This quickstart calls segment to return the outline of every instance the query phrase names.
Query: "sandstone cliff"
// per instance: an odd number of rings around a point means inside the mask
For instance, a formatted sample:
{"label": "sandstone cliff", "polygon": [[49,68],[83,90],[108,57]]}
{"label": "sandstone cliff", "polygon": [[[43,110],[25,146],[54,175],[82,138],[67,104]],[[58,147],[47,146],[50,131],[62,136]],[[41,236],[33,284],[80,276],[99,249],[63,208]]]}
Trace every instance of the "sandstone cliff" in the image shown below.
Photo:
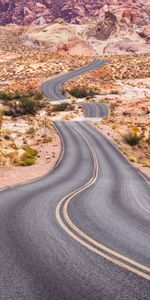
{"label": "sandstone cliff", "polygon": [[88,17],[93,16],[99,16],[103,7],[107,5],[108,7],[113,6],[116,10],[116,15],[122,7],[124,11],[123,13],[125,18],[130,21],[134,24],[138,25],[143,26],[149,23],[150,15],[150,5],[149,0],[90,0],[26,0],[0,0],[0,24],[3,25],[11,23],[22,25],[39,24],[49,23],[53,22],[56,18],[61,18],[68,22],[76,23],[80,23]]}

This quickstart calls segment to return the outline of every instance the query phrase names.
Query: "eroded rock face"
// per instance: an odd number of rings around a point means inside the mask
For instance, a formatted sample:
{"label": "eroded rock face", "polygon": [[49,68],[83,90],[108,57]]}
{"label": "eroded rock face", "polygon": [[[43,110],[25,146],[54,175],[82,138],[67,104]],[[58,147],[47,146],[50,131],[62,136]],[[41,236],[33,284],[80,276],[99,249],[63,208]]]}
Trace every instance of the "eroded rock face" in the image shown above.
{"label": "eroded rock face", "polygon": [[144,38],[146,41],[150,41],[150,25],[148,25],[140,27],[138,31],[137,31],[140,37]]}
{"label": "eroded rock face", "polygon": [[15,23],[21,25],[37,24],[50,23],[58,18],[62,18],[68,22],[79,23],[87,17],[92,16],[98,16],[102,8],[106,5],[109,7],[114,6],[118,11],[122,7],[124,7],[124,17],[131,20],[134,23],[142,25],[148,24],[150,16],[150,5],[149,0],[91,0],[52,0],[20,0],[22,1],[14,0],[0,0],[0,24],[4,25],[10,23]]}
{"label": "eroded rock face", "polygon": [[90,44],[87,40],[83,38],[78,34],[77,29],[80,25],[82,28],[82,25],[66,24],[53,23],[55,24],[49,24],[37,27],[38,26],[29,26],[28,30],[26,30],[26,32],[20,36],[20,39],[24,44],[29,46],[33,48],[43,48],[47,49],[51,52],[54,52],[59,51],[59,53],[66,53],[72,55],[79,55],[90,56],[95,55],[95,52]]}
{"label": "eroded rock face", "polygon": [[124,54],[129,53],[134,53],[143,54],[150,53],[150,43],[146,43],[143,41],[135,40],[123,39],[125,40],[120,40],[122,41],[108,43],[108,44],[104,49],[104,53]]}
{"label": "eroded rock face", "polygon": [[113,34],[117,31],[117,27],[118,21],[116,16],[108,10],[109,11],[105,11],[103,16],[102,16],[98,22],[95,27],[89,30],[88,34],[89,38],[90,36],[94,37],[99,40],[106,40]]}
{"label": "eroded rock face", "polygon": [[99,14],[97,18],[97,23],[93,26],[91,26],[88,33],[88,37],[93,37],[99,40],[106,41],[110,36],[115,35],[116,37],[126,33],[130,34],[134,33],[141,27],[146,28],[141,31],[141,37],[145,37],[149,29],[148,27],[150,23],[150,14],[149,16],[150,2],[146,5],[144,0],[140,2],[141,1],[136,0],[134,4],[132,1],[122,1],[118,2],[117,0],[113,2],[112,1],[113,5],[105,5],[100,9]]}

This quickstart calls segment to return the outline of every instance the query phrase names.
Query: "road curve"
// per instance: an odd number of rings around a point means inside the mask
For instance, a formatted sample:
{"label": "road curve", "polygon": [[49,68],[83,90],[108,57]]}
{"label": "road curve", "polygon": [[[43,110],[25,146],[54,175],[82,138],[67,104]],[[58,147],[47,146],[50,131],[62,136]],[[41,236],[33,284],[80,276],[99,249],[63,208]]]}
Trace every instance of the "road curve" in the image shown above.
{"label": "road curve", "polygon": [[85,73],[96,69],[99,67],[100,67],[106,63],[106,60],[104,59],[96,59],[91,63],[76,70],[71,71],[66,73],[48,80],[42,84],[41,89],[42,91],[45,95],[47,97],[51,100],[55,101],[60,100],[64,100],[67,98],[62,94],[61,89],[61,87],[63,83],[81,75]]}
{"label": "road curve", "polygon": [[150,184],[138,173],[109,141],[95,129],[84,122],[63,122],[57,121],[55,125],[63,140],[63,156],[54,171],[43,178],[34,182],[0,192],[0,300],[17,300],[21,299],[38,300],[75,300],[82,299],[89,300],[124,299],[149,300],[150,288],[150,241],[149,237],[150,225]]}
{"label": "road curve", "polygon": [[[42,84],[41,89],[44,95],[52,101],[64,100],[67,98],[62,94],[62,90],[61,88],[63,83],[81,75],[85,73],[96,69],[102,66],[106,63],[106,59],[99,59],[95,60],[91,63],[76,70],[71,71],[65,74],[60,75],[46,81]],[[109,111],[107,105],[102,103],[87,102],[85,103],[80,103],[83,108],[85,113],[85,117],[90,118],[99,118],[108,115]]]}
{"label": "road curve", "polygon": [[109,114],[109,110],[106,104],[102,103],[94,102],[81,102],[80,104],[84,111],[85,117],[88,118],[101,118],[107,116]]}

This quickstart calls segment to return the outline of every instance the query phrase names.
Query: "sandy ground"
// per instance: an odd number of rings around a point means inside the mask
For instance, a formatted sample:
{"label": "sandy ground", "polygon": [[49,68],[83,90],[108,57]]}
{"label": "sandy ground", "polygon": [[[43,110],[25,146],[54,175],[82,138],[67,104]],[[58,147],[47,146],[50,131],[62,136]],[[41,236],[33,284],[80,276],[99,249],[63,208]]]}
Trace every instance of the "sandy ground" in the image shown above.
{"label": "sandy ground", "polygon": [[52,135],[54,140],[50,143],[44,144],[39,145],[35,147],[34,148],[38,150],[38,156],[37,162],[35,165],[27,167],[22,167],[18,166],[8,167],[1,166],[0,169],[0,189],[7,188],[5,187],[10,187],[28,182],[43,176],[45,175],[53,169],[59,159],[61,151],[61,143],[60,139],[58,135],[54,130]]}
{"label": "sandy ground", "polygon": [[[28,182],[29,182],[45,175],[49,172],[52,171],[56,164],[59,159],[61,151],[61,142],[59,137],[55,130],[51,131],[52,138],[53,136],[53,142],[44,144],[42,143],[36,146],[33,147],[38,150],[38,158],[36,164],[32,166],[26,167],[21,167],[17,166],[9,167],[1,166],[0,169],[0,189],[7,188],[5,187],[10,187]],[[117,133],[114,132],[110,127],[106,125],[93,123],[89,122],[89,123],[93,125],[105,136],[112,142],[117,146],[117,142],[116,144],[115,139],[117,137]],[[139,165],[139,164],[135,164],[133,165],[137,168],[144,174],[150,178],[150,168],[144,167]],[[41,132],[42,136],[43,132]],[[39,139],[39,134],[38,137]]]}
{"label": "sandy ground", "polygon": [[[0,166],[0,190],[4,188],[10,187],[32,181],[47,174],[48,172],[52,171],[56,164],[59,159],[61,151],[61,143],[60,138],[53,126],[50,126],[50,128],[47,128],[47,136],[52,136],[52,142],[45,144],[42,142],[43,138],[42,137],[45,133],[45,129],[41,127],[35,134],[33,138],[28,137],[28,143],[34,148],[38,151],[38,157],[37,161],[35,165],[26,167],[16,166]],[[19,120],[19,125],[14,122],[12,124],[9,120],[3,124],[3,129],[10,129],[14,131],[12,132],[18,131],[22,133],[22,134],[26,132],[29,127],[29,123],[23,120]],[[61,119],[68,120],[74,118],[78,116],[83,115],[83,110],[77,106],[75,111],[62,112],[58,113],[53,117],[51,117],[51,120],[56,120]],[[37,119],[33,122],[34,128],[38,127],[38,123]]]}
{"label": "sandy ground", "polygon": [[[107,138],[112,142],[118,147],[116,142],[115,141],[115,137],[117,137],[117,133],[114,132],[110,127],[106,125],[100,124],[97,125],[96,123],[92,123],[96,128],[97,129]],[[133,165],[143,173],[143,175],[146,175],[150,180],[150,168],[148,167],[143,167],[142,165],[134,163],[132,163]]]}

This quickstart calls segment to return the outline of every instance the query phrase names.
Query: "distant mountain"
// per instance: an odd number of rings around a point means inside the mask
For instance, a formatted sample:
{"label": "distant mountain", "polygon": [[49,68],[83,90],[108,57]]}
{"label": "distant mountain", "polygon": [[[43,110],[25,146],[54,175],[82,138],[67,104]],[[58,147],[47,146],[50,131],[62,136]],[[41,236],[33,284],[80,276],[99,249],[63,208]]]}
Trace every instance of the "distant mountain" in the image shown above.
{"label": "distant mountain", "polygon": [[88,17],[96,17],[100,16],[102,10],[104,10],[105,6],[109,9],[110,8],[114,8],[116,17],[120,10],[121,10],[125,17],[129,19],[134,24],[138,26],[146,25],[150,23],[150,0],[37,0],[0,0],[0,24],[5,25],[11,23],[22,25],[39,24],[50,23],[54,21],[59,18],[63,19],[68,22],[73,23],[79,24],[86,21]]}

